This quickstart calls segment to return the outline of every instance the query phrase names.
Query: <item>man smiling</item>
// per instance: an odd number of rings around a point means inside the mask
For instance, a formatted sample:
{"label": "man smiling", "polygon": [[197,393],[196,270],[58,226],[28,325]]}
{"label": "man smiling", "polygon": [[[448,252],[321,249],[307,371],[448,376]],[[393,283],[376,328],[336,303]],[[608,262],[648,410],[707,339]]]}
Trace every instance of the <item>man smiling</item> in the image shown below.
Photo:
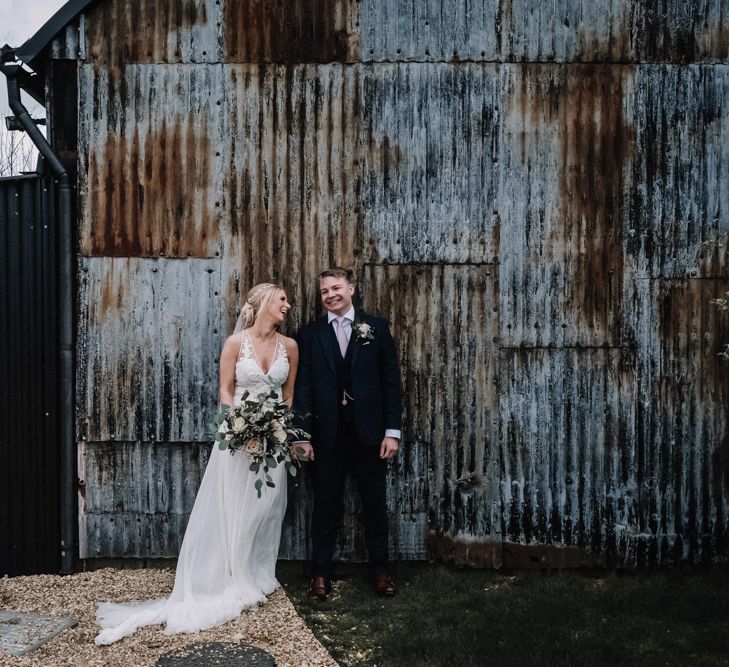
{"label": "man smiling", "polygon": [[344,481],[347,470],[352,470],[362,502],[366,545],[377,592],[382,595],[395,595],[395,586],[388,572],[388,525],[386,503],[386,477],[387,461],[396,455],[399,445],[401,422],[400,377],[395,344],[389,330],[387,321],[354,308],[352,301],[355,290],[351,272],[336,266],[319,274],[320,297],[326,312],[324,317],[305,326],[299,334],[300,362],[295,391],[294,409],[301,417],[301,426],[312,435],[312,442],[296,443],[303,456],[313,461],[314,503],[312,527],[313,561],[310,597],[323,601],[329,594],[333,572],[332,562],[341,514]]}

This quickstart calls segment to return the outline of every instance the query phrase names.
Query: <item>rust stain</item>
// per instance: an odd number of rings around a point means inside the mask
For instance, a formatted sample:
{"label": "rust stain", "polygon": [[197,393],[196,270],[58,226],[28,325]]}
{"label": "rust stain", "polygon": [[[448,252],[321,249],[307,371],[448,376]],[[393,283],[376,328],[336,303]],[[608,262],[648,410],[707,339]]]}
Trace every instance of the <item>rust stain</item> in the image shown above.
{"label": "rust stain", "polygon": [[202,116],[199,129],[194,126],[194,118],[178,118],[168,125],[164,120],[159,128],[150,128],[142,141],[136,126],[130,137],[110,134],[101,151],[92,150],[89,160],[89,191],[91,224],[83,252],[92,255],[135,257],[166,257],[209,256],[216,237],[215,216],[207,202],[211,181],[210,144],[206,117]]}
{"label": "rust stain", "polygon": [[[105,2],[97,3],[87,18],[87,29],[86,36],[88,53],[97,66],[114,68],[126,63],[167,62],[179,62],[182,58],[180,39],[180,31],[208,24],[208,14],[205,0],[178,0],[171,2],[164,0],[112,0]],[[171,34],[178,38],[172,42],[168,39]]]}
{"label": "rust stain", "polygon": [[359,60],[359,34],[347,32],[349,15],[358,5],[347,0],[270,0],[243,0],[239,2],[228,0],[224,7],[224,52],[229,62],[270,62],[301,63],[354,62]]}
{"label": "rust stain", "polygon": [[570,73],[560,87],[558,125],[562,151],[559,177],[562,223],[555,226],[550,242],[570,247],[571,260],[567,269],[571,274],[567,282],[575,292],[571,296],[575,307],[587,326],[603,330],[608,336],[619,335],[623,272],[622,211],[625,204],[624,179],[634,151],[635,131],[624,117],[624,68],[612,66],[578,66],[569,68]]}
{"label": "rust stain", "polygon": [[456,565],[466,565],[471,567],[499,569],[503,565],[502,554],[502,541],[486,538],[460,538],[445,534],[430,531],[427,540],[427,546],[429,558],[444,563],[452,562]]}
{"label": "rust stain", "polygon": [[729,289],[729,280],[694,279],[682,281],[672,281],[665,284],[659,297],[658,336],[662,349],[662,357],[667,360],[674,359],[683,363],[693,358],[693,366],[703,367],[700,377],[690,379],[706,382],[718,389],[729,389],[729,377],[717,356],[729,338],[729,317],[719,311],[713,300],[722,297]]}
{"label": "rust stain", "polygon": [[113,266],[104,274],[101,283],[100,313],[106,313],[110,311],[122,309],[124,301],[124,287],[118,280],[118,275]]}

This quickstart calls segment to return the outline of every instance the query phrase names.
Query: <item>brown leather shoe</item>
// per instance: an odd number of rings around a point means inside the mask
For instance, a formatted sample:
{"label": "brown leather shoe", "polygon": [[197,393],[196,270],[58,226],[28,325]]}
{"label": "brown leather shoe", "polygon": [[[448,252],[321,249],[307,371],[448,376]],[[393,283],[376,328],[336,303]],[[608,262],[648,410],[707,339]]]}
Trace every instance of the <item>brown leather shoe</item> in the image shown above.
{"label": "brown leather shoe", "polygon": [[375,575],[375,586],[378,594],[382,596],[394,596],[396,593],[396,589],[395,584],[391,577],[385,573]]}
{"label": "brown leather shoe", "polygon": [[310,586],[308,593],[308,597],[317,600],[321,602],[326,600],[331,590],[331,582],[325,576],[318,576],[311,579]]}

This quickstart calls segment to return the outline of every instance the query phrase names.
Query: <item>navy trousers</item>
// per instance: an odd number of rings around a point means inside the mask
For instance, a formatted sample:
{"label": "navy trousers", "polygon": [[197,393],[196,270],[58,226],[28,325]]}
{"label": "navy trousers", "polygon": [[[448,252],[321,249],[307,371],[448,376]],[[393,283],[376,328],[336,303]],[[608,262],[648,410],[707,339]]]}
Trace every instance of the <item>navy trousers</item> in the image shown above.
{"label": "navy trousers", "polygon": [[370,565],[375,574],[386,572],[388,563],[388,522],[386,502],[386,481],[387,461],[379,458],[379,447],[365,446],[358,441],[353,425],[346,414],[342,414],[339,421],[338,438],[334,451],[324,454],[317,452],[313,468],[314,504],[312,526],[313,558],[312,563],[312,575],[331,578],[334,570],[332,561],[337,539],[342,509],[344,483],[347,471],[351,471],[355,479],[363,508],[363,519],[366,543]]}

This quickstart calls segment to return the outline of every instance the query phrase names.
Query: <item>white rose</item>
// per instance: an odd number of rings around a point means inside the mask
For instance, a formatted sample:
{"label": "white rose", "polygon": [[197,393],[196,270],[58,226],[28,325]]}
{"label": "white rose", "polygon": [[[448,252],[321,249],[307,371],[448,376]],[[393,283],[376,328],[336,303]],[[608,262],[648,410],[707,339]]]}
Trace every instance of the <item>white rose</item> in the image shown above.
{"label": "white rose", "polygon": [[279,427],[274,430],[273,434],[276,439],[280,442],[282,443],[286,442],[287,438],[287,434],[285,430],[284,429]]}
{"label": "white rose", "polygon": [[245,427],[245,421],[242,417],[238,417],[234,419],[232,427],[233,432],[238,433],[242,432]]}

